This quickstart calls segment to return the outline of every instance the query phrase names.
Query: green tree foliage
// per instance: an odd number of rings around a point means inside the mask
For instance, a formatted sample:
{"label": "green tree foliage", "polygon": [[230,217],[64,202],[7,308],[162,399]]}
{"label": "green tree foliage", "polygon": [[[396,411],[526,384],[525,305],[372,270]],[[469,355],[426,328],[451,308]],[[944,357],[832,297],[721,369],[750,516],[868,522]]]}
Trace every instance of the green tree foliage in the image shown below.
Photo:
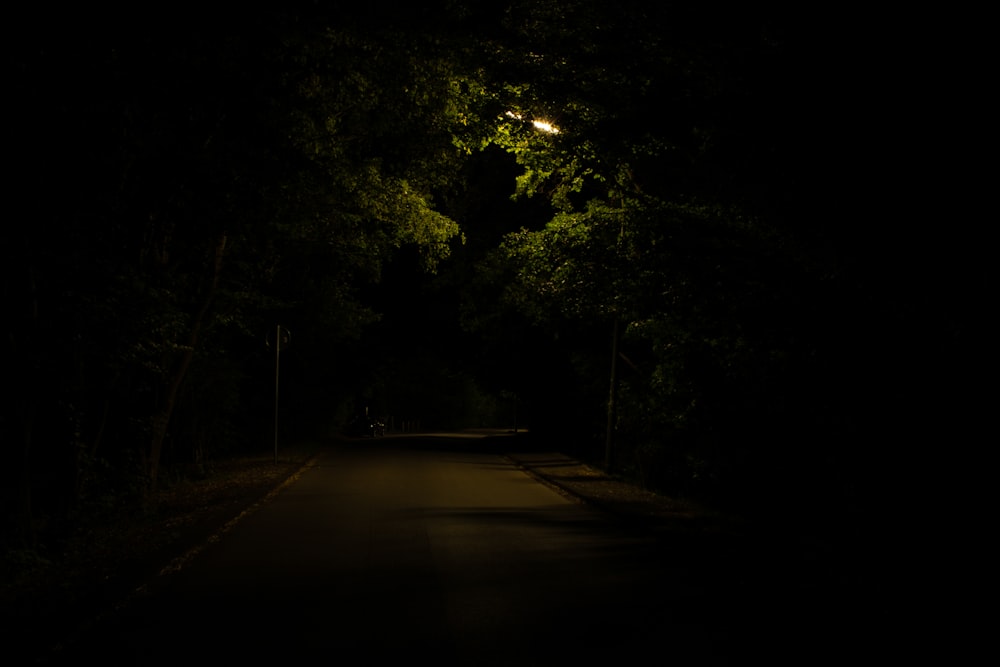
{"label": "green tree foliage", "polygon": [[[563,423],[584,422],[580,434],[596,438],[608,396],[608,340],[616,321],[621,321],[614,431],[616,466],[649,484],[676,492],[721,497],[723,492],[782,485],[825,459],[826,451],[793,447],[790,442],[826,404],[810,373],[819,371],[812,359],[826,342],[817,336],[818,300],[829,265],[809,247],[813,227],[797,230],[784,187],[796,188],[789,137],[797,125],[780,126],[782,108],[795,94],[780,81],[788,73],[789,41],[779,20],[755,11],[713,17],[666,3],[653,7],[640,3],[606,4],[587,2],[513,3],[504,18],[508,35],[487,47],[501,64],[491,84],[510,113],[503,113],[492,142],[513,154],[521,168],[516,195],[549,199],[558,213],[546,224],[510,233],[482,268],[489,281],[503,280],[502,300],[572,349],[567,393],[589,387]],[[540,131],[534,119],[552,123],[559,133]]]}
{"label": "green tree foliage", "polygon": [[[376,289],[400,256],[465,298],[460,307],[413,313],[442,320],[461,312],[465,331],[428,330],[412,348],[443,359],[460,348],[470,358],[441,364],[435,381],[467,387],[448,401],[466,407],[479,391],[517,398],[525,413],[587,439],[602,437],[608,397],[609,337],[619,331],[616,463],[650,483],[694,493],[743,488],[757,480],[829,479],[861,452],[829,444],[862,430],[863,413],[844,397],[852,379],[876,367],[878,379],[858,391],[871,415],[896,373],[916,378],[910,359],[932,335],[872,334],[885,323],[916,322],[920,304],[894,302],[930,244],[897,245],[902,222],[881,233],[873,220],[894,219],[891,208],[855,210],[876,168],[846,170],[829,157],[844,139],[859,156],[873,144],[855,113],[847,47],[827,52],[813,24],[751,6],[717,11],[702,4],[545,0],[474,3],[441,0],[429,3],[313,3],[199,19],[149,8],[18,13],[8,51],[12,206],[2,236],[7,351],[2,376],[10,399],[0,407],[10,541],[31,546],[43,521],[50,531],[95,505],[120,505],[155,487],[160,465],[178,466],[261,437],[273,389],[273,359],[263,340],[278,322],[296,333],[286,361],[297,380],[288,402],[300,413],[345,413],[350,395],[376,396],[387,367],[426,369],[398,350],[406,309]],[[908,255],[907,272],[881,282],[871,266],[894,247]],[[940,269],[918,281],[937,306],[951,294]],[[968,335],[955,306],[943,320],[941,340],[955,342]],[[415,386],[410,372],[383,396]],[[894,391],[887,401],[903,405],[908,394]],[[804,432],[819,445],[797,448]],[[417,303],[434,290],[408,292]]]}
{"label": "green tree foliage", "polygon": [[424,34],[387,24],[375,32],[363,21],[311,22],[303,12],[248,13],[217,24],[154,16],[151,9],[104,23],[99,16],[31,18],[12,51],[16,118],[6,126],[20,170],[13,182],[26,217],[3,230],[10,359],[4,383],[20,400],[3,406],[4,441],[20,463],[6,471],[17,497],[4,498],[19,520],[4,536],[30,546],[38,517],[67,517],[114,496],[155,489],[162,463],[180,465],[199,460],[207,448],[233,446],[241,421],[259,429],[260,402],[267,392],[265,335],[276,320],[305,334],[296,341],[317,376],[336,362],[330,352],[378,316],[360,300],[359,288],[378,279],[385,263],[399,248],[417,247],[427,270],[447,256],[458,225],[435,209],[435,192],[445,187],[461,152],[449,128],[460,121],[460,99],[446,60],[435,56]]}

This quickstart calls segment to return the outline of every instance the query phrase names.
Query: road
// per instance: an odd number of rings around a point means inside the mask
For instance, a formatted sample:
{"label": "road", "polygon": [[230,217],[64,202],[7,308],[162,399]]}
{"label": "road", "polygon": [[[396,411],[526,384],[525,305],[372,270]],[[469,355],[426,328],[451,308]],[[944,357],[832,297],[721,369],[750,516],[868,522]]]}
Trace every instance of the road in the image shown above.
{"label": "road", "polygon": [[124,608],[87,631],[81,642],[66,648],[67,663],[96,658],[104,664],[176,664],[193,660],[279,660],[284,664],[317,659],[344,660],[353,665],[383,665],[398,659],[431,660],[437,665],[545,664],[647,656],[651,651],[678,664],[722,664],[732,647],[731,623],[743,613],[739,596],[700,547],[679,536],[650,535],[539,483],[501,454],[482,449],[476,439],[386,438],[328,450],[290,484],[174,572],[160,576]]}

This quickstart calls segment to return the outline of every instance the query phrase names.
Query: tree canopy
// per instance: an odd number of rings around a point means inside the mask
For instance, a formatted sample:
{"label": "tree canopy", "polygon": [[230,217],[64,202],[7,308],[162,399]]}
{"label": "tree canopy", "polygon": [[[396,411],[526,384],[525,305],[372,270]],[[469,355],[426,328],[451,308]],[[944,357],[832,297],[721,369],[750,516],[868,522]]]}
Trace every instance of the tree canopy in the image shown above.
{"label": "tree canopy", "polygon": [[[881,262],[894,245],[925,253],[882,209],[859,209],[871,190],[871,169],[843,167],[844,154],[872,142],[854,108],[869,79],[851,80],[858,56],[805,18],[751,7],[726,10],[665,3],[537,0],[479,4],[442,0],[384,9],[381,3],[316,3],[231,13],[218,22],[132,9],[107,22],[99,14],[38,16],[23,9],[20,35],[9,44],[13,218],[2,230],[7,350],[3,376],[9,396],[0,417],[7,452],[5,543],[35,549],[40,515],[66,531],[72,517],[151,499],[163,472],[266,442],[274,377],[266,336],[278,324],[296,333],[287,353],[294,435],[330,434],[365,407],[447,426],[505,424],[513,404],[535,430],[581,456],[593,457],[613,439],[615,470],[654,488],[726,502],[782,492],[844,500],[863,450],[859,436],[887,404],[899,408],[913,396],[897,380],[918,377],[907,357],[931,335],[911,339],[918,298],[896,299],[916,261],[885,282]],[[966,334],[954,311],[936,321],[950,343]],[[935,295],[947,293],[948,280],[927,281]]]}

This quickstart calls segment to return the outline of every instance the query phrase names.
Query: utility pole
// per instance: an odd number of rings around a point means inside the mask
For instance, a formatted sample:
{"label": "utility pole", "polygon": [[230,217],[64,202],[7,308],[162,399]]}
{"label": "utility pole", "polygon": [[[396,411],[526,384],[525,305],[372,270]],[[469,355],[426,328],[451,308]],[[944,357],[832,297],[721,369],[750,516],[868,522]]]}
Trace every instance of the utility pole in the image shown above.
{"label": "utility pole", "polygon": [[[607,413],[607,420],[604,465],[606,471],[610,473],[613,461],[614,438],[617,404],[617,365],[621,316],[619,307],[615,307],[611,346],[612,352],[610,371],[610,383]],[[619,235],[617,240],[615,252],[620,256],[625,239],[626,223],[624,196],[621,200],[621,213]]]}
{"label": "utility pole", "polygon": [[[276,327],[274,342],[275,358],[275,381],[274,404],[274,463],[277,464],[278,460],[278,427],[279,383],[280,351],[288,345],[290,338],[290,331],[279,324]],[[270,333],[267,338],[267,344],[271,347]]]}
{"label": "utility pole", "polygon": [[610,384],[607,413],[606,442],[605,442],[604,465],[605,471],[611,472],[612,460],[616,414],[617,382],[617,365],[619,330],[619,319],[616,315],[614,322],[612,334],[612,353],[610,373]]}

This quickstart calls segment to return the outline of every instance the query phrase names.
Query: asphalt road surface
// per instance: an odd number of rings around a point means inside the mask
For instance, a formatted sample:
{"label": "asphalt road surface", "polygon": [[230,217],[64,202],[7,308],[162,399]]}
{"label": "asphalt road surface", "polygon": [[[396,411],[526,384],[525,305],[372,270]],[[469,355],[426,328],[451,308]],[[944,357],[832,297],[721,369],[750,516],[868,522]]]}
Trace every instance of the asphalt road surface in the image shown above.
{"label": "asphalt road surface", "polygon": [[727,664],[727,657],[740,650],[734,629],[750,613],[735,576],[714,562],[709,548],[681,536],[651,535],[541,484],[500,454],[484,450],[476,439],[386,438],[327,451],[290,484],[173,573],[162,575],[116,614],[106,618],[65,651],[66,662],[147,665],[245,661],[298,664],[322,660],[354,665],[384,665],[403,660],[439,665],[543,664],[631,659],[677,664]]}

